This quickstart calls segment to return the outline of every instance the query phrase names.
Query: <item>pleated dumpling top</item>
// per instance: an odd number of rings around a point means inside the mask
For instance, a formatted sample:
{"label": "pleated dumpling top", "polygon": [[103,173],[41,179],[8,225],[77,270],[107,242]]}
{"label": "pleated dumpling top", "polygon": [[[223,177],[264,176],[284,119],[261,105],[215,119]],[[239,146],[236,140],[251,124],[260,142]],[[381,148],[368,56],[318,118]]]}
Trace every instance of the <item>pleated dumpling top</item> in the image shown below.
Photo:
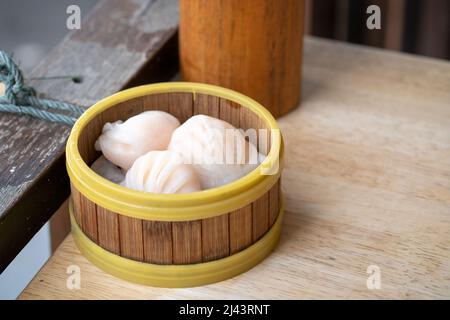
{"label": "pleated dumpling top", "polygon": [[146,111],[139,114],[128,119],[124,122],[118,121],[111,123],[106,123],[103,127],[102,133],[97,140],[95,144],[95,149],[102,152],[105,157],[114,164],[126,170],[130,169],[136,159],[150,151],[167,149],[169,143],[173,132],[180,124],[178,120],[170,114],[162,111]]}
{"label": "pleated dumpling top", "polygon": [[168,194],[193,192],[201,190],[201,186],[197,176],[192,166],[183,163],[183,160],[178,153],[167,151],[151,151],[135,160],[133,165],[128,171],[122,185],[128,188],[147,192]]}
{"label": "pleated dumpling top", "polygon": [[244,176],[257,167],[263,157],[258,152],[255,146],[246,140],[244,134],[229,123],[219,119],[205,115],[197,115],[190,118],[178,128],[173,133],[168,149],[178,153],[182,156],[185,163],[192,164],[200,180],[203,189],[207,189],[217,187],[231,182]]}

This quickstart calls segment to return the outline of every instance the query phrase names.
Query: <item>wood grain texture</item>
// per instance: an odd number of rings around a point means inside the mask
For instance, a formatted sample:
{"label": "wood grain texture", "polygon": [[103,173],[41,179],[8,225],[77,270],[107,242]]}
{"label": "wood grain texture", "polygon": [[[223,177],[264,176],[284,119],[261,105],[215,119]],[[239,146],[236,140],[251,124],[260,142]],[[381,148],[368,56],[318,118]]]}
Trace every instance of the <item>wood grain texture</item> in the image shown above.
{"label": "wood grain texture", "polygon": [[116,254],[120,255],[120,247],[119,224],[119,219],[117,214],[101,207],[97,206],[97,217],[98,239],[98,244],[105,249]]}
{"label": "wood grain texture", "polygon": [[277,217],[278,217],[280,205],[280,187],[281,183],[280,179],[271,189],[269,192],[269,227],[271,227],[274,223],[275,222]]}
{"label": "wood grain texture", "polygon": [[72,183],[70,183],[71,189],[71,197],[73,202],[74,210],[74,215],[75,219],[79,226],[81,226],[82,225],[80,211],[81,213],[82,208],[81,203],[81,196],[79,192],[76,188]]}
{"label": "wood grain texture", "polygon": [[143,228],[142,220],[136,219],[121,215],[118,215],[119,229],[120,246],[120,250],[121,256],[135,260],[140,261],[144,260]]}
{"label": "wood grain texture", "polygon": [[229,245],[229,214],[225,214],[220,216],[202,220],[202,261],[204,262],[219,259],[227,256],[230,254]]}
{"label": "wood grain texture", "polygon": [[96,204],[91,201],[84,196],[80,195],[80,206],[82,209],[82,213],[80,216],[81,223],[83,230],[88,237],[95,242],[99,241],[98,240],[98,224],[97,219]]}
{"label": "wood grain texture", "polygon": [[[41,77],[49,77],[57,75],[80,75],[84,81],[75,84],[69,80],[41,81],[30,81],[30,85],[34,86],[39,95],[48,98],[73,103],[87,107],[101,99],[131,85],[169,80],[177,70],[177,46],[178,0],[109,0],[100,2],[86,17],[82,24],[82,28],[68,34],[65,38],[26,78]],[[23,116],[0,113],[0,271],[2,271],[22,248],[50,217],[69,195],[69,182],[65,171],[64,148],[70,129],[65,126]],[[33,210],[33,217],[29,217],[29,210]]]}
{"label": "wood grain texture", "polygon": [[253,242],[254,242],[261,238],[267,231],[269,227],[269,194],[267,193],[252,203],[252,229],[253,227],[252,234]]}
{"label": "wood grain texture", "polygon": [[[418,299],[450,298],[450,109],[450,63],[312,38],[306,38],[305,47],[302,107],[279,120],[286,143],[286,158],[282,182],[286,211],[281,240],[274,252],[260,264],[243,275],[212,285],[188,289],[162,289],[130,284],[100,271],[80,255],[70,235],[22,294],[22,299],[114,299],[254,299],[345,298]],[[66,268],[73,264],[80,266],[82,274],[81,290],[68,290]],[[367,290],[367,268],[371,265],[379,266],[381,273],[381,290]]]}
{"label": "wood grain texture", "polygon": [[173,247],[172,236],[172,222],[143,221],[143,230],[144,252],[144,261],[147,262],[157,264],[172,264]]}
{"label": "wood grain texture", "polygon": [[238,127],[244,130],[259,128],[260,123],[258,117],[256,117],[254,113],[248,109],[244,108],[242,108],[239,113],[239,125]]}
{"label": "wood grain texture", "polygon": [[143,97],[144,105],[144,110],[158,110],[162,111],[169,112],[169,103],[168,94],[166,93],[162,93],[160,94],[156,94],[148,95]]}
{"label": "wood grain texture", "polygon": [[197,263],[202,262],[202,222],[198,220],[194,221],[182,222],[172,223],[173,254],[173,264],[184,264]]}
{"label": "wood grain texture", "polygon": [[219,110],[220,98],[214,96],[202,94],[197,93],[195,96],[193,111],[194,115],[200,114],[204,114],[209,115],[216,118],[219,118],[220,108]]}
{"label": "wood grain texture", "polygon": [[302,40],[304,19],[304,0],[294,0],[275,1],[267,0],[249,0],[245,1],[235,0],[220,1],[180,0],[180,64],[183,78],[187,81],[210,83],[237,90],[259,101],[277,117],[287,112],[298,105],[300,94]]}
{"label": "wood grain texture", "polygon": [[251,204],[232,212],[229,215],[230,242],[230,254],[233,254],[242,250],[252,243],[253,241],[252,235],[253,231],[252,224],[252,206]]}
{"label": "wood grain texture", "polygon": [[169,109],[169,113],[175,116],[180,122],[180,123],[184,123],[187,119],[193,116],[193,95],[190,93],[173,93],[168,95]]}
{"label": "wood grain texture", "polygon": [[264,130],[258,130],[258,152],[264,155],[266,155],[269,153],[271,145],[271,133],[270,129],[265,123],[262,119],[257,119],[257,124],[256,128],[260,128]]}
{"label": "wood grain texture", "polygon": [[219,106],[219,118],[231,124],[232,125],[236,128],[240,128],[240,111],[244,108],[242,108],[237,104],[231,101],[224,99],[220,99]]}

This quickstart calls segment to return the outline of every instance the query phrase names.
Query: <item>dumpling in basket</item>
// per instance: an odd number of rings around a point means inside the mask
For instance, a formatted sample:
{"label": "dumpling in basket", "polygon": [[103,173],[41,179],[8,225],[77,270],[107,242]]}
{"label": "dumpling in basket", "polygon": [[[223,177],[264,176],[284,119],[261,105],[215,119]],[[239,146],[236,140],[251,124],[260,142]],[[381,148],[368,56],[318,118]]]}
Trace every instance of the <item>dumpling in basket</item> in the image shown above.
{"label": "dumpling in basket", "polygon": [[183,163],[183,159],[177,153],[169,151],[151,151],[137,159],[128,171],[122,184],[124,186],[131,189],[155,193],[173,194],[176,193],[187,193],[201,190],[201,186],[197,176],[193,168],[189,165]]}
{"label": "dumpling in basket", "polygon": [[231,182],[244,176],[257,167],[263,157],[257,150],[255,146],[246,140],[244,134],[229,123],[219,119],[205,115],[197,115],[190,118],[178,128],[173,133],[168,149],[178,153],[182,156],[185,163],[192,164],[200,180],[203,189],[214,188]]}
{"label": "dumpling in basket", "polygon": [[167,149],[172,133],[180,124],[178,120],[170,114],[162,111],[146,111],[139,114],[128,119],[124,122],[120,121],[105,124],[102,133],[97,140],[95,144],[95,149],[102,152],[105,157],[114,164],[126,170],[130,169],[136,159],[150,151]]}

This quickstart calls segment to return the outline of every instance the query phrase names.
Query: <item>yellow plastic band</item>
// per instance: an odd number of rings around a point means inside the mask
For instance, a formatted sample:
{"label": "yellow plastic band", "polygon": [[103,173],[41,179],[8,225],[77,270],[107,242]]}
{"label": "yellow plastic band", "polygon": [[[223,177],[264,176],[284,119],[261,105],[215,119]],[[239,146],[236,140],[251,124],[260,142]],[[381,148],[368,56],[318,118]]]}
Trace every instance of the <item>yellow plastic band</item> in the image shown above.
{"label": "yellow plastic band", "polygon": [[[67,170],[72,183],[82,194],[97,204],[112,211],[128,216],[146,220],[169,221],[181,221],[203,219],[212,217],[236,210],[256,200],[269,190],[277,181],[281,173],[283,158],[283,141],[277,124],[271,113],[251,98],[231,90],[211,85],[185,82],[170,82],[141,86],[119,92],[100,101],[87,110],[76,122],[69,137],[66,149]],[[220,187],[187,194],[155,194],[132,190],[106,180],[91,170],[83,160],[78,149],[78,143],[82,130],[100,113],[113,106],[125,101],[150,94],[165,93],[171,92],[185,92],[192,93],[195,99],[196,94],[206,94],[230,100],[248,108],[266,122],[269,127],[278,133],[271,135],[271,148],[265,160],[259,167],[240,179]]]}
{"label": "yellow plastic band", "polygon": [[278,242],[280,235],[284,211],[283,199],[281,196],[281,207],[279,215],[276,221],[271,228],[262,238],[252,245],[240,252],[225,258],[204,263],[185,265],[159,265],[140,262],[118,256],[102,248],[87,237],[78,226],[74,218],[72,201],[69,202],[69,208],[72,227],[72,234],[76,244],[83,255],[95,265],[106,272],[115,276],[131,282],[158,287],[168,287],[172,288],[191,287],[204,285],[221,281],[231,278],[252,268],[269,255]]}

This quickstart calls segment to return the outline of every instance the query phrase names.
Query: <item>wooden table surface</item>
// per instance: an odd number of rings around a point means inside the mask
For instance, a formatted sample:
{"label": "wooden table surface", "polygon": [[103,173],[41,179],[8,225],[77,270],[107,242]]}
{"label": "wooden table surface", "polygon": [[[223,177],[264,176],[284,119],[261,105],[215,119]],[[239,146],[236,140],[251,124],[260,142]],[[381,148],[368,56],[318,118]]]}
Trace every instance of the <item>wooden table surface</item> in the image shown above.
{"label": "wooden table surface", "polygon": [[[286,201],[286,214],[280,243],[271,256],[250,271],[227,281],[202,287],[186,289],[163,289],[131,284],[104,273],[80,255],[70,235],[21,295],[22,299],[95,299],[166,299],[189,298],[199,299],[234,298],[450,298],[450,63],[311,38],[306,38],[305,45],[302,104],[299,108],[279,120],[286,142],[286,164],[283,175],[283,185]],[[81,273],[81,290],[71,290],[66,288],[67,268],[72,265],[80,266]],[[367,283],[369,265],[380,269],[381,288],[368,290]]]}

